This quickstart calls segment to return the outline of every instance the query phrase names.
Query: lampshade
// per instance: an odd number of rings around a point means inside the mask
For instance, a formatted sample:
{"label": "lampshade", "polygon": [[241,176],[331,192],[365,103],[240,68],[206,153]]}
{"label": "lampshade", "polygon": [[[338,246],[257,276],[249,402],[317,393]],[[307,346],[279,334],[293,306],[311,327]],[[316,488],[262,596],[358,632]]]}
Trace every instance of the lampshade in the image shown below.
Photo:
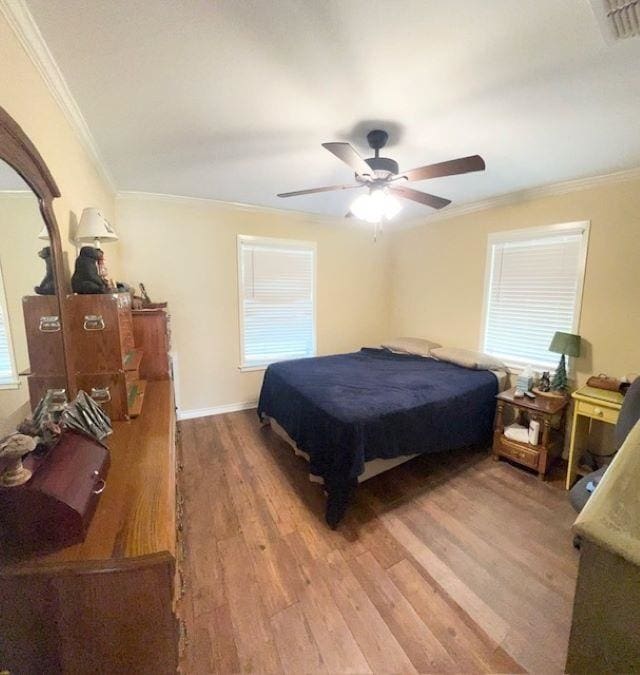
{"label": "lampshade", "polygon": [[41,240],[49,241],[50,239],[49,233],[46,225],[44,225],[38,235],[37,238]]}
{"label": "lampshade", "polygon": [[116,241],[118,237],[111,225],[97,207],[88,207],[83,210],[76,236],[76,241],[95,241],[97,245],[101,241]]}
{"label": "lampshade", "polygon": [[581,337],[578,335],[561,332],[556,332],[549,347],[549,351],[573,357],[577,357],[580,355]]}

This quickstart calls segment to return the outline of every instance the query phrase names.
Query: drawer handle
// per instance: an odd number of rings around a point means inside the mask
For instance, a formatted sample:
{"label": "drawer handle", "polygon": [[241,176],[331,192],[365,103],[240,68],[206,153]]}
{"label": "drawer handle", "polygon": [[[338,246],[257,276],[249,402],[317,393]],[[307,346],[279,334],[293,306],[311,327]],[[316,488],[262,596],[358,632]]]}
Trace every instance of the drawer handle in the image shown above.
{"label": "drawer handle", "polygon": [[106,482],[104,479],[100,479],[96,484],[93,490],[92,489],[93,494],[94,494],[98,495],[102,493],[106,487]]}
{"label": "drawer handle", "polygon": [[100,331],[105,329],[105,323],[102,315],[85,315],[84,320],[83,326],[84,330],[89,331]]}
{"label": "drawer handle", "polygon": [[51,332],[59,332],[61,329],[61,325],[60,321],[59,316],[51,315],[53,316],[41,316],[39,322],[39,330],[46,333]]}
{"label": "drawer handle", "polygon": [[102,387],[104,388],[96,387],[92,387],[91,392],[91,398],[95,401],[100,404],[105,403],[111,401],[111,396],[109,387]]}
{"label": "drawer handle", "polygon": [[594,414],[601,417],[603,416],[604,412],[603,410],[597,407],[595,407],[594,410]]}

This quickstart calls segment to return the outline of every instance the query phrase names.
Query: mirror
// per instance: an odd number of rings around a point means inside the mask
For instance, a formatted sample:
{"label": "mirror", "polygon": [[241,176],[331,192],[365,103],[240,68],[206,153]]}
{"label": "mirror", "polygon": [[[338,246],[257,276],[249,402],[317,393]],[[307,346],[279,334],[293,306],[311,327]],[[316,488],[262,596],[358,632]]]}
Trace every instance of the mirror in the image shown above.
{"label": "mirror", "polygon": [[0,158],[0,438],[12,431],[31,411],[32,407],[48,388],[66,388],[66,381],[60,311],[53,271],[55,267],[49,233],[40,210],[39,199],[27,184],[11,166]]}

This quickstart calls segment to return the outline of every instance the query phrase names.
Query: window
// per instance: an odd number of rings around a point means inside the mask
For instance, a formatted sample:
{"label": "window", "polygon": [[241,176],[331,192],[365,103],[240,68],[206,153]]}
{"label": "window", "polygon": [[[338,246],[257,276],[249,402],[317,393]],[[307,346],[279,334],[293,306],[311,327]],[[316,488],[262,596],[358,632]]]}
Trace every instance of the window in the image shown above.
{"label": "window", "polygon": [[580,222],[492,234],[489,238],[487,254],[487,278],[485,291],[483,341],[482,350],[502,359],[508,364],[516,367],[530,364],[542,369],[554,369],[559,357],[547,350],[556,331],[578,333],[580,309],[589,230],[589,222]]}
{"label": "window", "polygon": [[7,304],[1,270],[0,271],[0,388],[16,388],[18,385],[18,381],[11,339],[7,309]]}
{"label": "window", "polygon": [[238,240],[238,255],[241,368],[248,369],[261,367],[275,361],[311,356],[315,355],[315,243],[239,235]]}

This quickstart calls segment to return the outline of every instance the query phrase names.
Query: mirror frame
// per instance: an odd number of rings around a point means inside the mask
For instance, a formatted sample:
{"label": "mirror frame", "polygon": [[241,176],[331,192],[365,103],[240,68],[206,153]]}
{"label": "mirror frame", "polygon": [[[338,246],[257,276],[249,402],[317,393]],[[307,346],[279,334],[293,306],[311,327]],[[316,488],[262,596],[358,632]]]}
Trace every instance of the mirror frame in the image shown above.
{"label": "mirror frame", "polygon": [[65,296],[67,291],[67,285],[64,274],[60,233],[52,205],[53,199],[59,198],[61,194],[42,157],[29,138],[18,124],[5,109],[0,106],[0,158],[15,170],[32,190],[38,200],[40,212],[49,233],[51,250],[53,255],[53,267],[56,284],[56,294],[59,306],[65,362],[64,362],[68,395],[72,395],[74,383],[71,378],[68,366],[69,362],[68,344],[66,330]]}

